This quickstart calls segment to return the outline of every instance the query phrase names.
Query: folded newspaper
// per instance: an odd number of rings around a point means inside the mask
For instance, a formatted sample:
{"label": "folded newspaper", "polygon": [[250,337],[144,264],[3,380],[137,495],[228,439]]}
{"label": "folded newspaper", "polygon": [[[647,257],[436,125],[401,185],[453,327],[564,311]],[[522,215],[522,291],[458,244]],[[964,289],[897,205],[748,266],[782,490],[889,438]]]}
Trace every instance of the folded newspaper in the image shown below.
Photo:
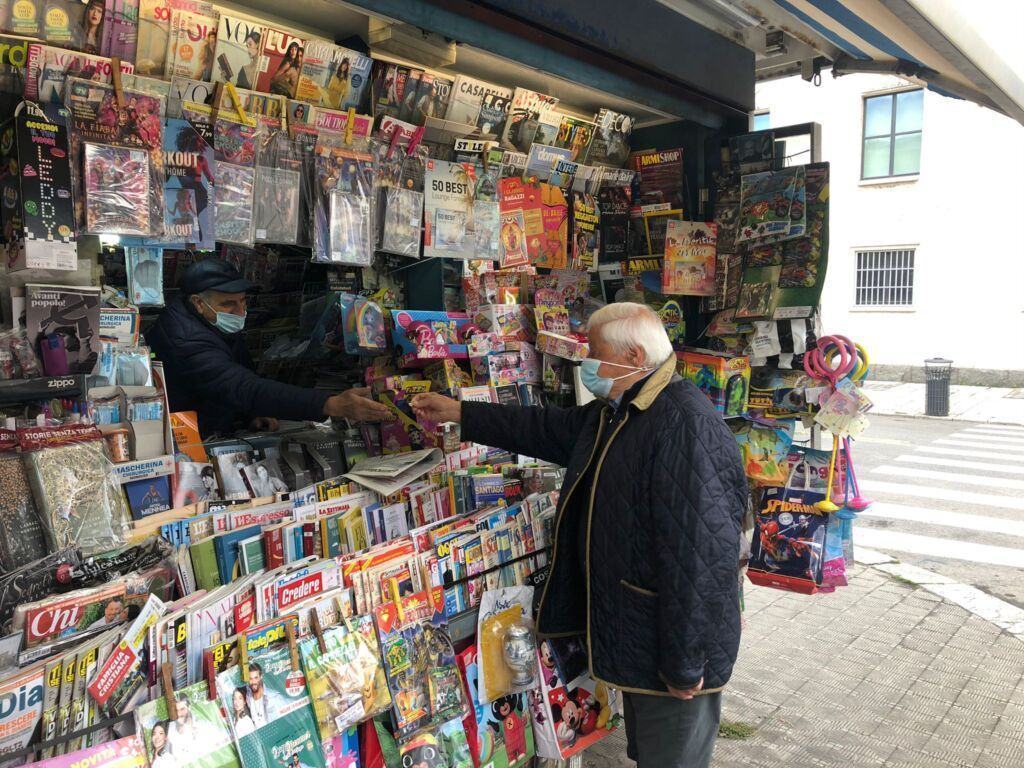
{"label": "folded newspaper", "polygon": [[443,461],[443,455],[440,449],[434,448],[384,456],[367,458],[357,463],[344,477],[380,494],[387,496],[392,494],[424,475]]}

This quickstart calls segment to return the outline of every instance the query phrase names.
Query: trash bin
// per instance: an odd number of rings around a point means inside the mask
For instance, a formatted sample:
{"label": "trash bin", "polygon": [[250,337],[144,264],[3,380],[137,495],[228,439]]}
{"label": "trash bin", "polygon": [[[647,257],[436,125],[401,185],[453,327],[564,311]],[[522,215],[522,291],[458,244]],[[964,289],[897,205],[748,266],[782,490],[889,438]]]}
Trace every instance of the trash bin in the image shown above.
{"label": "trash bin", "polygon": [[952,360],[941,358],[933,358],[925,360],[926,398],[926,415],[944,417],[949,416],[949,400]]}

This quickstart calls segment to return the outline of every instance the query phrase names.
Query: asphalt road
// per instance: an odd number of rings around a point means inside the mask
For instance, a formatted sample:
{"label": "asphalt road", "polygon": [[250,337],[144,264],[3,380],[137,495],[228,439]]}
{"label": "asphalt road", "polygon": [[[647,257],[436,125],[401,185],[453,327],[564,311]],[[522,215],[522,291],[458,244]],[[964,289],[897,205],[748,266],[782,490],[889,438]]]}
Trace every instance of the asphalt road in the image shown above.
{"label": "asphalt road", "polygon": [[870,428],[854,447],[855,463],[863,494],[875,500],[872,508],[862,513],[855,526],[854,543],[966,583],[1024,609],[1024,427],[906,417],[872,415]]}

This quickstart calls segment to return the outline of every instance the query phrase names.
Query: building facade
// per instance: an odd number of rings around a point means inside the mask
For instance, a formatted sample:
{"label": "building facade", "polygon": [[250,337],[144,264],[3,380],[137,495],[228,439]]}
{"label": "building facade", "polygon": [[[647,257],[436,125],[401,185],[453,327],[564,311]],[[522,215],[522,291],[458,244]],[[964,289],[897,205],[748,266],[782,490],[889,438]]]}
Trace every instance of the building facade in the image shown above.
{"label": "building facade", "polygon": [[[855,75],[834,78],[826,70],[818,87],[796,78],[758,84],[752,127],[758,129],[810,122],[822,124],[822,159],[831,162],[829,273],[822,298],[824,330],[850,336],[867,346],[880,378],[919,378],[923,359],[934,357],[952,358],[961,383],[1024,386],[1024,126],[990,110],[928,91],[893,76]],[[806,144],[786,145],[788,163],[807,163]]]}

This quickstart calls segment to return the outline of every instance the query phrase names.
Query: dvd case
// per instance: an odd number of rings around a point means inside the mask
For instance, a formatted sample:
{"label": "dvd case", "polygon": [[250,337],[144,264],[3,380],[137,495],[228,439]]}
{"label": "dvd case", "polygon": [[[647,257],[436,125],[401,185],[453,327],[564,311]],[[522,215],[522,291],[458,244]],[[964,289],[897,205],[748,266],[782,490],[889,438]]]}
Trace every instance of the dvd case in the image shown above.
{"label": "dvd case", "polygon": [[382,220],[380,228],[380,250],[390,253],[415,257],[419,256],[423,213],[423,193],[397,187],[384,187],[380,189]]}
{"label": "dvd case", "polygon": [[150,183],[149,153],[142,149],[90,143],[84,144],[84,163],[83,170],[85,194],[86,232],[93,234],[150,235],[149,203]]}
{"label": "dvd case", "polygon": [[215,208],[215,228],[216,240],[250,247],[254,244],[253,210],[255,172],[254,168],[218,161]]}
{"label": "dvd case", "polygon": [[330,261],[336,263],[369,266],[372,261],[373,250],[372,237],[372,222],[368,198],[358,193],[350,193],[337,188],[330,195]]}

